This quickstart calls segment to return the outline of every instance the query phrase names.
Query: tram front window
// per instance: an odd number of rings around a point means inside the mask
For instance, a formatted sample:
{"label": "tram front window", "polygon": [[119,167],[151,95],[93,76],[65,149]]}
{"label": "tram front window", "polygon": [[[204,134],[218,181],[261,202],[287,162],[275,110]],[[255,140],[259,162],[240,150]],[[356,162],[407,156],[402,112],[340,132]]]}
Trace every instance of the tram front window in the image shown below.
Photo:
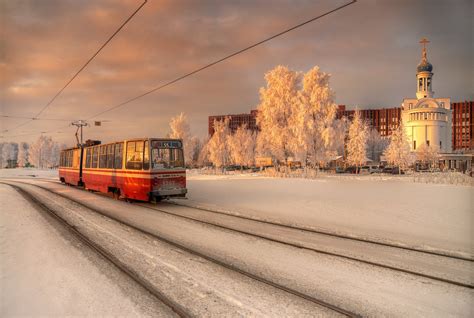
{"label": "tram front window", "polygon": [[154,141],[152,144],[151,159],[152,157],[152,168],[155,169],[181,168],[184,168],[183,152],[181,148],[171,148],[168,146],[174,146],[174,144],[169,145],[165,142],[158,141]]}

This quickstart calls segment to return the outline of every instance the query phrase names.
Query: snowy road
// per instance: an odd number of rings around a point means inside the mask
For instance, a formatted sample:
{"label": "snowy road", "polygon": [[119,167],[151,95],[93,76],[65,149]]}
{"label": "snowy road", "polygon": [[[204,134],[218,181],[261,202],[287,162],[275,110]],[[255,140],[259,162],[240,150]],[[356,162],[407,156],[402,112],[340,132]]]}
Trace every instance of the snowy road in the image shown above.
{"label": "snowy road", "polygon": [[57,221],[38,211],[11,187],[0,184],[0,317],[37,316],[116,316],[141,317],[168,317],[174,315],[171,310],[159,302],[146,291],[116,268],[97,255],[61,227]]}
{"label": "snowy road", "polygon": [[142,229],[183,245],[226,263],[232,264],[247,272],[251,272],[268,280],[277,282],[285,286],[365,316],[378,315],[405,316],[470,316],[473,299],[472,289],[464,288],[392,271],[331,256],[293,248],[263,239],[253,238],[243,234],[221,229],[168,215],[159,214],[154,211],[122,202],[113,201],[108,198],[57,184],[35,181],[43,186],[80,200],[109,215]]}

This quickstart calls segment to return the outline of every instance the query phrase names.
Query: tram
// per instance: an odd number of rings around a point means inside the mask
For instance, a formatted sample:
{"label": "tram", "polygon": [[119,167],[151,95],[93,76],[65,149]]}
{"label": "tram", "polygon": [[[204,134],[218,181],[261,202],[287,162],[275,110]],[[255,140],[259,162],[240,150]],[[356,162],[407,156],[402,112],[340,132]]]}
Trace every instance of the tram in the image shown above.
{"label": "tram", "polygon": [[182,141],[177,139],[147,138],[143,138],[103,144],[98,141],[87,141],[84,147],[73,148],[62,150],[60,157],[59,177],[60,181],[66,184],[85,187],[85,189],[107,193],[112,193],[116,198],[120,198],[144,201],[159,200],[172,197],[185,197],[187,192],[186,185],[186,174]]}

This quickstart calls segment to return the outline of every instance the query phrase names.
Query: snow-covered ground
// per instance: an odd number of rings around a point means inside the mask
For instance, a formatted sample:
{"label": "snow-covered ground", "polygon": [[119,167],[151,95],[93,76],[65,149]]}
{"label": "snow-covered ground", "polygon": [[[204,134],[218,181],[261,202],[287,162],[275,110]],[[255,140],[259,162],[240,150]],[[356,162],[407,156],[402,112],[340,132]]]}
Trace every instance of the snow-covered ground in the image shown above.
{"label": "snow-covered ground", "polygon": [[244,215],[357,236],[396,242],[408,245],[460,252],[465,254],[474,255],[473,247],[474,211],[473,207],[474,187],[448,185],[413,183],[409,178],[384,176],[377,177],[369,176],[354,177],[348,176],[317,178],[319,179],[273,178],[262,177],[256,174],[230,175],[201,175],[192,170],[188,175],[188,200],[182,203],[227,211]]}
{"label": "snow-covered ground", "polygon": [[[198,205],[259,218],[353,235],[457,252],[470,256],[474,255],[472,245],[472,187],[415,183],[399,177],[379,179],[372,177],[328,177],[316,179],[284,179],[263,177],[259,175],[227,175],[223,176],[201,175],[191,171],[188,175],[189,199],[181,202],[191,205]],[[56,171],[40,172],[20,170],[16,172],[24,177],[38,174],[37,181],[22,180],[44,186],[87,203],[123,221],[181,244],[216,259],[305,293],[369,316],[440,316],[459,315],[472,316],[472,290],[382,269],[334,257],[301,250],[201,224],[123,202],[56,183],[46,182],[38,178],[56,178]],[[219,288],[228,292],[235,291],[245,306],[263,304],[250,301],[252,294],[243,293],[241,288]],[[33,236],[33,240],[48,246],[56,244]],[[24,208],[8,201],[8,206],[15,212]],[[113,242],[122,251],[132,251],[121,242]],[[44,249],[38,253],[39,259],[45,258],[50,250]],[[7,176],[0,172],[0,177],[13,178],[16,170],[10,170]],[[103,237],[99,222],[95,222],[99,227],[92,231]],[[223,276],[216,280],[217,285],[229,277]],[[57,201],[43,193],[44,200]],[[12,236],[4,240],[10,243],[17,238]],[[209,283],[209,276],[203,275],[203,282]],[[128,239],[126,232],[116,237]],[[181,263],[175,267],[181,271],[185,266]],[[72,282],[66,281],[64,286],[74,286]],[[33,259],[26,259],[27,264],[34,263]],[[159,264],[155,258],[149,265]],[[7,202],[5,196],[0,198],[2,203]],[[171,261],[168,256],[160,261]],[[83,225],[86,230],[92,227]],[[22,220],[13,220],[21,224]],[[49,269],[40,267],[45,272]]]}
{"label": "snow-covered ground", "polygon": [[159,304],[148,292],[138,286],[115,267],[111,266],[66,232],[53,224],[57,221],[46,218],[31,206],[23,197],[10,187],[0,184],[0,317],[37,316],[49,317],[54,316],[107,316],[152,317],[173,315],[169,308]]}
{"label": "snow-covered ground", "polygon": [[33,168],[18,168],[16,169],[0,169],[0,178],[42,178],[53,179],[58,180],[58,169],[45,169],[45,170]]}
{"label": "snow-covered ground", "polygon": [[[356,236],[395,242],[412,246],[423,247],[459,252],[465,254],[474,255],[473,237],[474,221],[473,203],[474,187],[453,185],[414,183],[411,176],[365,176],[335,175],[314,179],[284,178],[271,178],[256,174],[204,175],[192,169],[188,174],[188,192],[186,204],[202,206],[250,216]],[[57,179],[58,170],[16,169],[0,169],[0,178],[20,177]]]}

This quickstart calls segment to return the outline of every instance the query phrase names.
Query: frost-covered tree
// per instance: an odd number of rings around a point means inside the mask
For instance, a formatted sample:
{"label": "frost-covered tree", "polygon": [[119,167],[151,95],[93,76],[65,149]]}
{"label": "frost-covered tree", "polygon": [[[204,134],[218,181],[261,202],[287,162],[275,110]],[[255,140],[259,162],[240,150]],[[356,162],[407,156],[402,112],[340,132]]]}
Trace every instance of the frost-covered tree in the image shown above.
{"label": "frost-covered tree", "polygon": [[389,140],[387,138],[383,138],[380,134],[376,129],[373,128],[369,130],[367,141],[367,149],[368,157],[371,159],[375,161],[379,161],[381,156],[385,150],[388,145]]}
{"label": "frost-covered tree", "polygon": [[208,142],[207,147],[209,154],[209,159],[216,168],[224,167],[228,162],[229,160],[229,151],[227,143],[228,137],[230,133],[229,124],[229,118],[226,117],[223,121],[214,121],[214,133]]}
{"label": "frost-covered tree", "polygon": [[191,160],[191,164],[192,162],[195,166],[198,162],[200,153],[202,149],[203,145],[202,141],[197,137],[196,136],[192,136],[190,140],[190,146],[192,150]]}
{"label": "frost-covered tree", "polygon": [[209,156],[209,151],[208,147],[209,141],[208,139],[207,141],[203,142],[201,148],[199,152],[197,161],[197,165],[201,167],[208,165],[210,163]]}
{"label": "frost-covered tree", "polygon": [[426,145],[428,144],[421,144],[416,150],[416,159],[420,162],[427,165],[431,168],[433,168],[437,162],[439,158],[439,153],[440,149],[437,145],[431,146]]}
{"label": "frost-covered tree", "polygon": [[21,142],[19,145],[18,154],[18,165],[19,167],[23,167],[27,165],[29,161],[29,144],[25,142]]}
{"label": "frost-covered tree", "polygon": [[257,123],[260,129],[258,136],[258,146],[260,155],[269,155],[278,160],[287,162],[288,158],[293,155],[292,150],[292,145],[295,139],[291,129],[290,122],[297,100],[298,87],[300,80],[300,73],[290,70],[284,66],[278,66],[265,74],[266,86],[260,89],[260,101],[258,108]]}
{"label": "frost-covered tree", "polygon": [[336,155],[334,123],[337,107],[334,101],[334,94],[329,85],[330,75],[319,70],[317,66],[309,71],[304,75],[302,89],[298,91],[298,99],[290,118],[291,128],[296,141],[291,144],[293,152],[299,156],[303,155],[303,163],[307,160],[314,167],[317,165],[324,165],[332,157]]}
{"label": "frost-covered tree", "polygon": [[193,153],[194,151],[192,143],[191,144],[192,139],[190,131],[190,127],[188,123],[186,115],[182,111],[180,114],[172,118],[170,122],[170,127],[171,131],[169,135],[170,138],[181,139],[183,142],[183,146],[184,158],[186,163],[191,163],[193,159]]}
{"label": "frost-covered tree", "polygon": [[256,139],[256,135],[251,131],[247,129],[246,125],[240,125],[237,129],[233,134],[229,135],[227,143],[229,148],[230,158],[233,164],[242,166],[240,167],[253,165],[255,157]]}
{"label": "frost-covered tree", "polygon": [[13,160],[17,160],[18,150],[18,144],[16,143],[12,143],[8,142],[2,144],[1,153],[1,157],[0,161],[2,169],[8,165],[8,161]]}
{"label": "frost-covered tree", "polygon": [[53,167],[55,158],[53,154],[54,143],[51,137],[41,135],[30,147],[29,156],[30,161],[34,166],[42,169],[47,168]]}
{"label": "frost-covered tree", "polygon": [[346,117],[342,117],[344,118],[334,120],[333,127],[334,136],[333,137],[333,146],[335,150],[337,155],[344,155],[346,138],[348,132],[349,126],[350,123]]}
{"label": "frost-covered tree", "polygon": [[384,153],[387,162],[393,165],[400,167],[399,174],[401,169],[406,169],[412,163],[413,159],[411,154],[410,145],[405,130],[403,122],[401,122],[399,126],[393,131],[391,135],[389,144]]}
{"label": "frost-covered tree", "polygon": [[359,111],[356,109],[355,115],[352,122],[349,127],[347,147],[347,162],[351,165],[357,166],[357,173],[359,167],[366,163],[367,155],[366,148],[367,146],[368,128],[366,124],[362,119]]}

